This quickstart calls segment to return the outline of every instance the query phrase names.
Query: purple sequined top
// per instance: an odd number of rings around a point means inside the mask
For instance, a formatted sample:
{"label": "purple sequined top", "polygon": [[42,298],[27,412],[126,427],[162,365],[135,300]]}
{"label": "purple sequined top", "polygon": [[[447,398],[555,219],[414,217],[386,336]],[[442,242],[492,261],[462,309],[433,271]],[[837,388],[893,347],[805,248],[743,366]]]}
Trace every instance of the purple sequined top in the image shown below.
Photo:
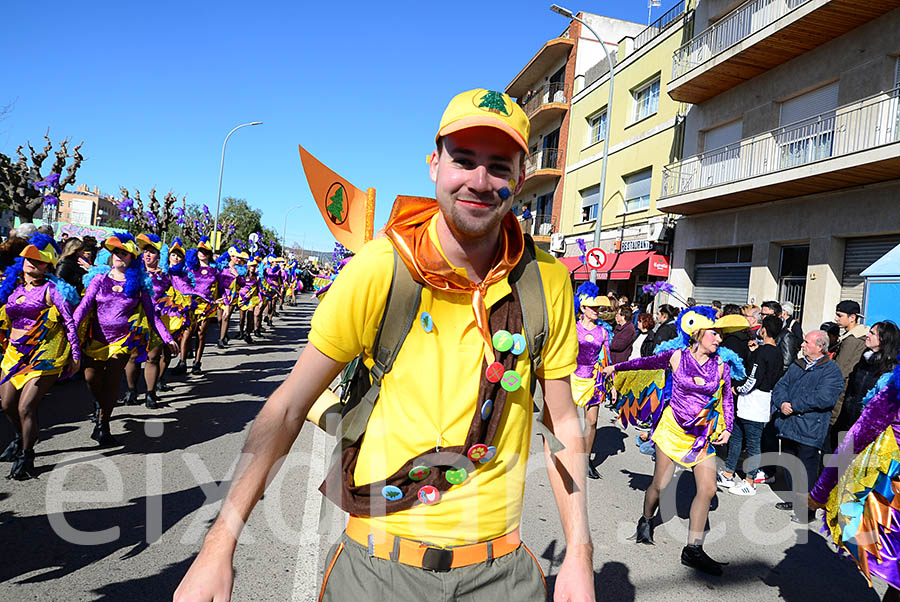
{"label": "purple sequined top", "polygon": [[594,375],[594,368],[599,359],[603,347],[609,345],[609,335],[606,329],[602,325],[598,324],[592,329],[588,329],[582,325],[581,321],[576,322],[576,328],[579,346],[579,350],[577,358],[577,366],[574,374],[581,378],[592,378]]}
{"label": "purple sequined top", "polygon": [[167,292],[172,285],[172,282],[169,276],[161,270],[153,271],[147,270],[153,285],[153,298],[155,302],[163,296],[167,294]]}
{"label": "purple sequined top", "polygon": [[[835,457],[847,458],[860,453],[878,437],[888,426],[892,426],[900,445],[900,391],[898,387],[900,379],[900,368],[895,370],[890,383],[876,393],[863,410],[859,418],[850,429],[835,453]],[[836,466],[826,466],[809,495],[819,503],[826,503],[831,491],[836,485],[840,476]]]}
{"label": "purple sequined top", "polygon": [[[720,385],[718,356],[713,356],[701,366],[686,348],[681,354],[681,361],[678,368],[673,374],[672,394],[669,404],[679,425],[686,427],[700,412],[707,404]],[[668,350],[653,356],[626,361],[614,365],[617,372],[636,370],[663,370],[669,368],[669,361],[676,350]],[[724,386],[722,403],[726,428],[730,433],[733,428],[734,406],[732,391],[730,386]],[[730,383],[730,367],[725,362],[722,379],[726,383]],[[701,378],[704,384],[697,384],[695,377]]]}
{"label": "purple sequined top", "polygon": [[[76,326],[69,306],[57,289],[50,282],[46,282],[42,285],[34,287],[28,290],[22,285],[17,286],[9,296],[6,306],[6,312],[12,328],[18,330],[26,330],[33,327],[41,312],[48,307],[46,302],[47,296],[60,313],[67,338],[70,344],[73,358],[77,360],[81,359],[81,349]],[[15,301],[24,296],[24,300],[21,304]]]}
{"label": "purple sequined top", "polygon": [[170,344],[173,340],[167,328],[163,325],[150,297],[146,290],[140,289],[140,298],[126,296],[124,290],[114,291],[114,287],[123,288],[125,283],[114,280],[107,274],[93,278],[86,290],[83,299],[74,312],[74,321],[77,327],[86,316],[96,307],[97,311],[93,321],[92,337],[104,343],[108,344],[124,338],[129,332],[129,321],[136,309],[139,302],[143,305],[144,311],[153,327],[165,343]]}
{"label": "purple sequined top", "polygon": [[265,278],[268,283],[274,286],[280,285],[281,281],[281,276],[280,269],[276,266],[265,269]]}
{"label": "purple sequined top", "polygon": [[237,290],[240,290],[243,286],[244,277],[236,273],[232,273],[232,268],[226,266],[219,274],[219,290],[220,296],[231,287],[232,283],[237,279]]}
{"label": "purple sequined top", "polygon": [[196,293],[208,299],[213,299],[217,296],[214,288],[218,281],[219,277],[218,270],[213,266],[204,266],[200,265],[197,269],[193,271],[195,278],[195,285]]}

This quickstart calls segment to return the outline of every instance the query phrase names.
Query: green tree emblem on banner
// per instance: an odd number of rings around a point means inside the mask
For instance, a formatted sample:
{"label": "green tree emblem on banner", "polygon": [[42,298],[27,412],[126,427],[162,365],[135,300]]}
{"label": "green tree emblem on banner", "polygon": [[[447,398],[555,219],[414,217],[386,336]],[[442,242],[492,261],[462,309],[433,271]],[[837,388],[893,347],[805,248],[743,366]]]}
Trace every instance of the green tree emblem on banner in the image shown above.
{"label": "green tree emblem on banner", "polygon": [[493,91],[487,91],[485,95],[480,100],[482,101],[476,106],[495,112],[500,113],[506,116],[510,115],[505,98],[501,92]]}
{"label": "green tree emblem on banner", "polygon": [[338,183],[329,189],[329,193],[332,189],[335,192],[327,199],[330,201],[326,206],[329,217],[335,224],[342,224],[346,219],[346,214],[344,192],[344,187]]}

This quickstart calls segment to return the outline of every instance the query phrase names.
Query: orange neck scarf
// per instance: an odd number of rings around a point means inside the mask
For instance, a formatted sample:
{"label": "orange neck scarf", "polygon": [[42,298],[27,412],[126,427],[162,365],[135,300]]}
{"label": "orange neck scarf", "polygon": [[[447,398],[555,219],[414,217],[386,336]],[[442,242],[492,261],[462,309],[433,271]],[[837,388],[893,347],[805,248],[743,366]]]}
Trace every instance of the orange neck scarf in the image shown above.
{"label": "orange neck scarf", "polygon": [[485,293],[488,287],[506,277],[519,261],[524,249],[524,240],[517,218],[510,212],[504,217],[501,223],[498,249],[488,273],[480,283],[476,284],[454,270],[428,232],[429,223],[439,209],[436,200],[424,197],[398,196],[389,219],[385,227],[385,233],[412,274],[415,279],[438,290],[471,295],[471,302],[476,324],[485,342],[485,352],[489,365],[493,360],[493,347],[485,299]]}

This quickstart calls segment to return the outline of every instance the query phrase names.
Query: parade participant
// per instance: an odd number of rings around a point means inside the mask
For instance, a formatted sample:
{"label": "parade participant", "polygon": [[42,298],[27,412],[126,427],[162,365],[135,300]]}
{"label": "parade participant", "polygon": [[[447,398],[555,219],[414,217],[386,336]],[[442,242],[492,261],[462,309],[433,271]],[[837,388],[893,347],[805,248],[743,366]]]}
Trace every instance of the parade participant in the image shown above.
{"label": "parade participant", "polygon": [[[689,338],[686,348],[665,348],[683,345],[684,339],[673,339],[673,344],[660,345],[655,356],[627,361],[605,368],[604,373],[609,375],[631,371],[671,371],[671,398],[654,409],[646,399],[632,398],[621,391],[628,388],[617,377],[615,385],[622,398],[622,416],[629,416],[629,421],[652,418],[651,438],[657,449],[653,479],[645,494],[642,515],[637,525],[636,538],[637,543],[653,543],[653,519],[658,507],[661,492],[669,483],[674,473],[676,463],[693,471],[697,491],[690,509],[688,544],[682,550],[681,563],[711,575],[721,575],[723,563],[715,562],[702,548],[711,500],[716,492],[715,446],[727,444],[733,428],[734,408],[731,386],[731,372],[741,362],[731,351],[720,347],[723,333],[748,327],[747,320],[740,316],[726,316],[716,319],[718,311],[714,307],[694,306],[680,313],[677,322],[678,330]],[[722,356],[734,355],[735,366]]]}
{"label": "parade participant", "polygon": [[[168,261],[162,263],[167,266],[166,271],[172,284],[171,293],[168,298],[175,306],[160,311],[165,323],[168,314],[174,314],[167,325],[176,341],[181,342],[183,337],[190,332],[195,320],[195,312],[198,300],[201,300],[195,288],[196,283],[193,272],[188,269],[185,261],[186,255],[181,239],[176,236],[168,248]],[[186,357],[181,353],[182,345],[176,357],[176,363],[169,372],[174,375],[182,375],[187,372]],[[165,375],[165,369],[160,379],[159,390],[164,390],[163,380]],[[176,315],[181,318],[176,323]]]}
{"label": "parade participant", "polygon": [[598,307],[610,307],[608,297],[600,295],[599,288],[591,282],[584,282],[575,293],[575,313],[577,317],[576,329],[579,346],[576,369],[570,378],[572,393],[575,404],[585,412],[585,448],[588,454],[588,478],[599,480],[600,476],[592,462],[591,455],[600,405],[607,401],[606,380],[601,370],[610,364],[610,336],[607,325],[599,319]]}
{"label": "parade participant", "polygon": [[134,237],[129,233],[117,232],[104,241],[104,248],[111,252],[110,265],[94,267],[85,277],[87,287],[83,299],[75,310],[74,319],[77,326],[86,325],[84,352],[86,356],[85,377],[90,391],[94,398],[97,420],[91,436],[101,446],[111,446],[119,444],[110,432],[109,423],[119,392],[121,378],[127,363],[133,355],[136,362],[146,361],[150,335],[149,330],[154,330],[173,351],[177,349],[176,344],[158,316],[152,301],[152,285],[138,257],[139,253]]}
{"label": "parade participant", "polygon": [[[531,379],[541,379],[548,422],[566,447],[546,462],[566,538],[565,555],[555,582],[555,599],[582,602],[594,599],[592,552],[586,516],[583,435],[568,384],[577,356],[572,294],[566,267],[526,242],[510,206],[523,183],[529,124],[524,112],[505,94],[478,89],[455,96],[444,115],[429,165],[438,200],[401,196],[386,227],[386,236],[367,243],[336,279],[313,317],[309,340],[290,376],[267,402],[253,426],[229,495],[199,554],[175,594],[176,602],[228,599],[233,581],[233,556],[239,531],[263,492],[273,464],[290,450],[310,407],[347,362],[362,352],[369,363],[395,265],[423,283],[414,321],[390,371],[380,380],[380,392],[363,438],[344,452],[354,459],[345,471],[339,463],[334,472],[345,487],[324,487],[330,498],[355,509],[339,544],[333,549],[319,599],[327,602],[379,598],[399,601],[439,599],[446,600],[544,600],[547,592],[536,560],[518,539],[532,420]],[[525,320],[518,291],[508,278],[523,256],[528,270],[538,269],[543,291],[535,293],[528,311],[546,308],[547,330],[537,374],[532,374],[530,352],[511,353]],[[494,449],[479,446],[465,462],[471,471],[412,465],[411,460],[439,448],[456,458],[484,427],[483,416],[489,421]],[[496,384],[498,356],[510,367],[505,389]],[[401,466],[390,478],[403,486],[374,489]]]}
{"label": "parade participant", "polygon": [[842,552],[850,555],[871,586],[873,574],[889,584],[882,602],[900,602],[900,516],[900,367],[895,367],[886,380],[871,390],[862,402],[863,412],[843,440],[834,458],[837,462],[828,464],[810,492],[808,502],[810,509],[826,508],[825,531]]}
{"label": "parade participant", "polygon": [[248,253],[240,251],[235,247],[231,247],[220,259],[221,264],[218,274],[218,291],[220,295],[218,302],[220,306],[220,335],[216,346],[221,350],[227,346],[229,339],[227,335],[230,318],[234,309],[239,303],[239,291],[243,287],[246,270],[242,265],[249,257]]}
{"label": "parade participant", "polygon": [[259,260],[255,257],[247,262],[247,271],[244,277],[243,285],[239,292],[239,306],[240,310],[239,333],[247,344],[251,344],[253,340],[251,334],[254,328],[259,335],[261,315],[261,306],[259,284],[259,277],[257,271]]}
{"label": "parade participant", "polygon": [[33,234],[20,254],[20,258],[5,270],[0,288],[0,326],[8,342],[0,364],[0,395],[2,406],[16,433],[14,440],[0,456],[0,460],[13,462],[8,478],[22,480],[34,477],[34,447],[38,437],[38,404],[66,367],[69,374],[77,373],[80,365],[81,349],[71,311],[71,306],[79,300],[74,288],[51,274],[58,259],[59,249],[51,237],[43,234]]}
{"label": "parade participant", "polygon": [[[196,292],[204,299],[216,299],[218,295],[218,271],[211,263],[213,251],[207,236],[202,236],[199,241],[196,248],[188,251],[185,258],[185,262],[194,279]],[[198,339],[191,372],[194,376],[202,373],[201,365],[205,344],[206,333],[210,322],[216,314],[217,306],[214,302],[200,299],[197,303],[195,311],[195,318],[190,330],[185,332],[181,341],[181,358],[186,361],[192,337],[196,334]]]}

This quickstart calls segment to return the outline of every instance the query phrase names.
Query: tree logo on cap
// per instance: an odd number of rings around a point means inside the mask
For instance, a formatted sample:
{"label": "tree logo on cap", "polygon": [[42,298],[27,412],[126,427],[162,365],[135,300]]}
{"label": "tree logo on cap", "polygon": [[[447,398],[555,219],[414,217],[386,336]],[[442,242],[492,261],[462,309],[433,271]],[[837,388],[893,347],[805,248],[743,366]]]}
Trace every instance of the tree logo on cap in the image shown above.
{"label": "tree logo on cap", "polygon": [[326,195],[327,202],[326,209],[329,218],[335,225],[341,225],[346,221],[348,213],[346,205],[348,201],[345,188],[341,182],[335,182],[330,186]]}
{"label": "tree logo on cap", "polygon": [[477,107],[509,117],[511,112],[507,104],[507,101],[503,93],[495,91],[487,91],[480,99],[480,103],[476,105]]}

